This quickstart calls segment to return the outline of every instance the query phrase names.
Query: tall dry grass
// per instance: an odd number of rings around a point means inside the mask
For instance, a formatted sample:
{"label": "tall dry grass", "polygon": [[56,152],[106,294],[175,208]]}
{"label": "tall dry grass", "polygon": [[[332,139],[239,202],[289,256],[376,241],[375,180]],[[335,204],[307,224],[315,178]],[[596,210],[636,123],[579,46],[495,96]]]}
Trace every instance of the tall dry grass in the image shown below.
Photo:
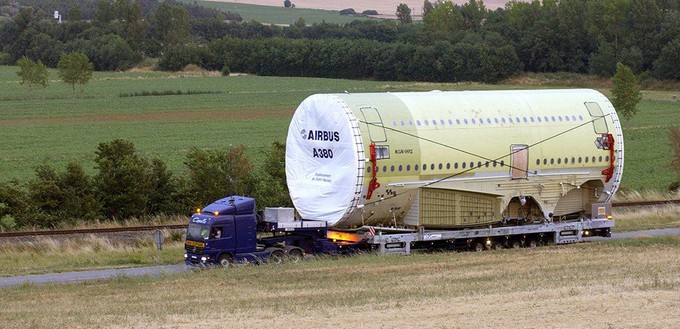
{"label": "tall dry grass", "polygon": [[328,258],[279,266],[249,266],[224,270],[219,269],[145,278],[118,278],[102,282],[44,286],[25,286],[6,289],[0,302],[0,315],[6,327],[54,328],[59,326],[121,328],[185,328],[208,327],[231,328],[599,328],[680,328],[680,237],[661,238],[474,253],[440,253],[399,256],[359,255],[352,257]]}

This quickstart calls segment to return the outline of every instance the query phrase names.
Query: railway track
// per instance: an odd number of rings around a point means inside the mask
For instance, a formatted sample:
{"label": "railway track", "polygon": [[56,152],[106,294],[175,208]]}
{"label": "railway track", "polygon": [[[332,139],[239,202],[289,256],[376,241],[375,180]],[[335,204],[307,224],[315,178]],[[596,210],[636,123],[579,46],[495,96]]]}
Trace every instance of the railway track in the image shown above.
{"label": "railway track", "polygon": [[[48,236],[57,235],[82,234],[99,234],[110,233],[129,232],[150,231],[160,229],[185,229],[187,224],[174,224],[172,225],[163,225],[145,226],[127,227],[105,228],[80,229],[60,230],[31,231],[11,232],[0,232],[0,238],[8,237]],[[657,201],[645,201],[623,202],[612,203],[612,207],[630,207],[649,206],[673,204],[680,204],[680,200],[661,200]]]}

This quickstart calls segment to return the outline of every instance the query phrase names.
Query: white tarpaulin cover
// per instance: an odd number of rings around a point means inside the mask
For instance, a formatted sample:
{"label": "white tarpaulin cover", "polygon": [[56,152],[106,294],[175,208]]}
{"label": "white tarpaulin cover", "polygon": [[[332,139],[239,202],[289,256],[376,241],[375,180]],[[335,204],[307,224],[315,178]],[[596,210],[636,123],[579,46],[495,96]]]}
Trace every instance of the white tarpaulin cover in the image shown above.
{"label": "white tarpaulin cover", "polygon": [[288,188],[295,207],[303,219],[326,221],[331,226],[341,219],[351,206],[358,189],[357,183],[362,181],[357,176],[363,174],[363,159],[359,159],[359,154],[363,154],[363,145],[353,137],[353,128],[358,124],[350,110],[343,108],[343,102],[333,95],[312,95],[303,101],[296,110],[290,124],[286,144],[286,172]]}

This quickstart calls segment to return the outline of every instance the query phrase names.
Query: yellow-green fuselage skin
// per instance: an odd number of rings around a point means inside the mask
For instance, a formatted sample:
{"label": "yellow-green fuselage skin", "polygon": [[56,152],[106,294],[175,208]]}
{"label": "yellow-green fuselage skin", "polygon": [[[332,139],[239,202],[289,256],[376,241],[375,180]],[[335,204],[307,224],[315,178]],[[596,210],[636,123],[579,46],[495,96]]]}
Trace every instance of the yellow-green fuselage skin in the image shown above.
{"label": "yellow-green fuselage skin", "polygon": [[[546,218],[586,209],[587,204],[594,202],[609,202],[618,188],[623,168],[623,143],[619,120],[613,107],[606,97],[596,90],[571,90],[424,92],[411,93],[331,94],[350,110],[358,122],[365,156],[365,166],[361,199],[356,207],[352,206],[334,226],[339,227],[355,227],[363,225],[419,225],[417,213],[409,212],[417,200],[419,188],[435,188],[465,191],[494,195],[501,199],[498,219],[513,197],[533,197]],[[602,171],[610,166],[610,151],[596,147],[596,140],[604,133],[612,134],[615,140],[614,175],[607,183]],[[366,199],[373,174],[369,157],[371,143],[380,151],[375,174],[380,186]],[[513,147],[527,147],[527,168],[513,164]]]}

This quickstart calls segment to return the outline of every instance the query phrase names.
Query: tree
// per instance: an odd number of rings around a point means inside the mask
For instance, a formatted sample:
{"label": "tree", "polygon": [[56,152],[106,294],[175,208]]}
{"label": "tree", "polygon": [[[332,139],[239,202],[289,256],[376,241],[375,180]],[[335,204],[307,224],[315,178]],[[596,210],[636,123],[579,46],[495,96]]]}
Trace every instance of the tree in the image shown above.
{"label": "tree", "polygon": [[164,2],[159,5],[155,14],[154,24],[157,35],[157,38],[168,44],[173,44],[184,43],[190,39],[191,24],[189,18],[187,10],[182,6],[170,4],[169,2]]}
{"label": "tree", "polygon": [[629,120],[633,117],[637,110],[636,105],[638,104],[642,97],[640,92],[636,85],[636,79],[631,69],[627,66],[619,62],[617,66],[616,72],[613,78],[613,88],[611,91],[614,97],[612,103],[617,110],[622,113],[625,119]]}
{"label": "tree", "polygon": [[677,38],[664,46],[659,57],[654,61],[653,68],[653,75],[658,78],[667,79],[680,79],[680,38]]}
{"label": "tree", "polygon": [[43,88],[43,97],[44,95],[44,90],[47,85],[49,74],[46,66],[39,60],[36,62],[24,56],[16,62],[20,68],[17,74],[21,79],[21,84],[27,84],[29,87],[29,98],[32,93],[32,86],[37,85]]}
{"label": "tree", "polygon": [[284,7],[286,8],[290,8],[292,6],[292,2],[289,0],[284,0]]}
{"label": "tree", "polygon": [[432,3],[428,0],[424,0],[423,6],[422,11],[423,9],[423,16],[427,15],[434,7]]}
{"label": "tree", "polygon": [[406,4],[402,3],[400,4],[399,4],[396,10],[396,15],[398,19],[401,24],[408,24],[412,23],[411,10]]}
{"label": "tree", "polygon": [[73,93],[73,97],[75,97],[75,85],[76,83],[80,85],[80,92],[81,98],[84,98],[84,85],[88,83],[92,76],[93,69],[93,65],[85,54],[81,52],[72,52],[66,55],[63,52],[57,65],[58,73],[59,77],[66,83],[71,84]]}
{"label": "tree", "polygon": [[98,172],[94,178],[94,183],[105,217],[121,219],[146,215],[151,186],[148,162],[138,154],[133,143],[122,139],[117,139],[110,142],[102,142],[97,146],[95,161]]}

